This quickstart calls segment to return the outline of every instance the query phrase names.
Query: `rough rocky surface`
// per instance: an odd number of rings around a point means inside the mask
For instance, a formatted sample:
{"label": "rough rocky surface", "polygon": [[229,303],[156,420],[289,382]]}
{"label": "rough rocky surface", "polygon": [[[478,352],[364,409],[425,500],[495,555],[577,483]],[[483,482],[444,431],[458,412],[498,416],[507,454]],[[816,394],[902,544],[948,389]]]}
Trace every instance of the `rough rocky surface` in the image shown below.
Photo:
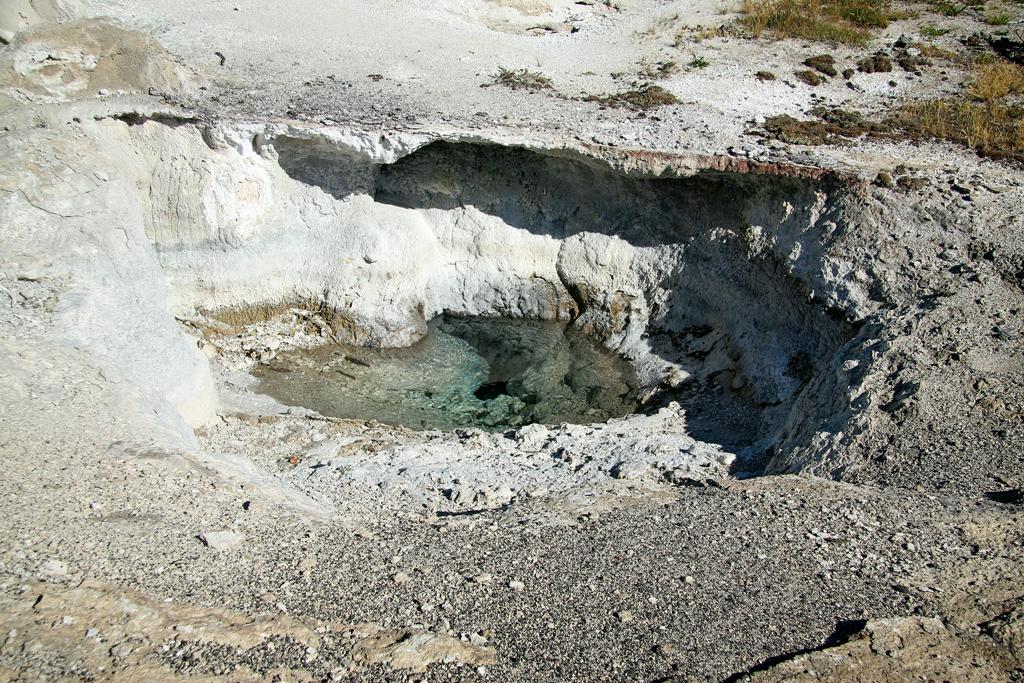
{"label": "rough rocky surface", "polygon": [[[837,77],[810,87],[753,78],[767,54],[742,41],[713,38],[713,66],[666,81],[684,103],[656,114],[601,109],[583,100],[489,88],[491,64],[521,68],[539,54],[560,90],[621,91],[611,71],[640,59],[655,3],[341,3],[313,27],[300,4],[285,10],[258,3],[103,3],[66,4],[24,3],[0,25],[0,367],[0,679],[109,680],[1015,680],[1024,668],[1021,595],[1024,379],[1019,317],[1024,297],[1024,180],[1017,165],[980,160],[965,149],[887,141],[813,150],[742,136],[752,118],[791,113],[846,89]],[[410,345],[439,312],[569,319],[632,362],[647,399],[643,413],[598,425],[533,425],[505,433],[424,431],[333,419],[253,393],[250,370],[283,350],[327,343]],[[901,94],[955,86],[961,75],[894,73]],[[892,88],[873,74],[854,74],[868,108],[887,103]],[[793,69],[822,50],[781,43],[765,47]],[[873,52],[831,51],[837,70]],[[708,22],[698,2],[678,21]],[[455,37],[462,55],[428,44]]]}

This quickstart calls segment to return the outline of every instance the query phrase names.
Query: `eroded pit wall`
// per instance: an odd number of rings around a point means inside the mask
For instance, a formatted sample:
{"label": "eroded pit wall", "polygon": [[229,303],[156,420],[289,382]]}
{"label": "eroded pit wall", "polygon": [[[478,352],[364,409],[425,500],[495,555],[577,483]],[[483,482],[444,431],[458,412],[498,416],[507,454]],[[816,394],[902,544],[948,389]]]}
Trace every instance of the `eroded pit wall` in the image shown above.
{"label": "eroded pit wall", "polygon": [[54,401],[80,400],[75,418],[88,422],[90,415],[111,439],[125,430],[148,442],[176,448],[194,448],[197,444],[192,428],[209,420],[215,412],[216,393],[206,359],[183,334],[168,310],[168,288],[150,239],[144,229],[147,212],[144,187],[137,181],[139,151],[125,144],[126,125],[117,121],[105,121],[71,133],[41,127],[0,138],[0,225],[4,226],[4,239],[0,241],[0,272],[7,301],[0,316],[0,353],[5,356],[1,378],[5,397],[54,394]]}
{"label": "eroded pit wall", "polygon": [[837,353],[852,332],[843,319],[859,317],[869,305],[862,276],[827,250],[843,226],[843,191],[831,181],[717,171],[650,177],[634,169],[621,169],[576,150],[532,149],[471,141],[274,125],[204,127],[150,122],[108,130],[135,156],[134,172],[146,206],[145,225],[167,278],[171,312],[265,310],[306,302],[332,310],[338,335],[364,345],[403,346],[423,336],[428,319],[441,312],[571,320],[632,360],[648,395],[710,382],[749,404],[760,423],[754,431],[765,444],[770,441],[804,387],[834,370]]}

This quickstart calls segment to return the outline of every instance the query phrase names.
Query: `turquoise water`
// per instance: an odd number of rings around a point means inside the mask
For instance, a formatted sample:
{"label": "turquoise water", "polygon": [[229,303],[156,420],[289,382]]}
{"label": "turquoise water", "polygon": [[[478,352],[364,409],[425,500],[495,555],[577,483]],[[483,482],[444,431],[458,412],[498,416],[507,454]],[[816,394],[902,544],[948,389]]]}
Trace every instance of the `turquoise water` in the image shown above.
{"label": "turquoise water", "polygon": [[559,322],[441,316],[430,322],[428,335],[414,346],[400,349],[374,349],[330,344],[313,349],[282,352],[272,362],[255,367],[256,390],[289,405],[304,406],[329,416],[400,425],[416,429],[450,429],[458,427],[476,427],[497,431],[532,423],[595,423],[637,411],[635,377],[628,363],[587,336]]}

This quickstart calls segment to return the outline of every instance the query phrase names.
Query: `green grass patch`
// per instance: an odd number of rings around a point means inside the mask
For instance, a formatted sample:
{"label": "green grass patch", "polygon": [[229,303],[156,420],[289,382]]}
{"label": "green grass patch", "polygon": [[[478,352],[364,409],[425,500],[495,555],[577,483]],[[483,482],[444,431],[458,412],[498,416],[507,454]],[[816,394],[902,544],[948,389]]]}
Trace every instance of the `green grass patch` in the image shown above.
{"label": "green grass patch", "polygon": [[985,16],[985,23],[994,26],[1003,26],[1009,24],[1012,19],[1011,15],[1005,12],[993,12]]}
{"label": "green grass patch", "polygon": [[922,36],[933,38],[940,37],[951,32],[952,28],[944,28],[938,27],[932,24],[928,24],[920,27],[919,31]]}
{"label": "green grass patch", "polygon": [[984,5],[984,0],[929,0],[929,3],[934,11],[949,17],[954,17],[959,16],[970,7],[979,7]]}

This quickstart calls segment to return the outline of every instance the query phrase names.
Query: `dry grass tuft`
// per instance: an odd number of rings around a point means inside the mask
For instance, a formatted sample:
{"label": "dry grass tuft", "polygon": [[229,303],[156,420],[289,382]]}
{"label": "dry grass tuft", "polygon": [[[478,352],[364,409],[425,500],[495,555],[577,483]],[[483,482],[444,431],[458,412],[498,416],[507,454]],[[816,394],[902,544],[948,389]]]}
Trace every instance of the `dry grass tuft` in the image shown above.
{"label": "dry grass tuft", "polygon": [[592,95],[585,97],[583,101],[597,102],[606,107],[625,107],[643,111],[666,105],[675,104],[679,102],[678,98],[670,92],[657,85],[648,85],[635,89],[610,95],[600,96]]}
{"label": "dry grass tuft", "polygon": [[891,129],[888,125],[867,121],[860,113],[839,109],[816,109],[811,112],[818,118],[810,120],[799,120],[787,115],[769,117],[763,127],[772,137],[791,144],[813,145],[828,144],[840,144],[847,140],[863,136],[880,137],[891,136]]}
{"label": "dry grass tuft", "polygon": [[960,100],[934,100],[904,106],[892,119],[910,136],[954,141],[971,147],[983,156],[1024,160],[1024,111],[1020,107],[1006,106]]}
{"label": "dry grass tuft", "polygon": [[772,137],[793,144],[817,145],[838,143],[863,136],[888,139],[900,138],[913,140],[932,139],[952,141],[972,148],[982,156],[1024,162],[1024,67],[1002,61],[989,61],[975,65],[973,77],[963,91],[951,97],[910,103],[895,110],[882,121],[871,121],[854,112],[837,109],[812,109],[816,119],[800,120],[787,116],[770,117],[764,124],[764,130]]}
{"label": "dry grass tuft", "polygon": [[638,75],[641,79],[652,80],[659,80],[667,78],[679,71],[679,65],[674,61],[669,61],[652,64],[645,59],[642,59],[639,66]]}
{"label": "dry grass tuft", "polygon": [[999,61],[980,65],[976,68],[974,77],[967,90],[967,95],[976,100],[991,103],[1009,95],[1024,93],[1024,68],[1011,62]]}
{"label": "dry grass tuft", "polygon": [[961,60],[961,56],[954,52],[937,46],[930,43],[922,43],[918,42],[911,45],[920,51],[922,57],[929,59],[939,59],[951,62],[956,62]]}
{"label": "dry grass tuft", "polygon": [[551,79],[539,72],[529,70],[524,68],[520,69],[511,69],[500,67],[494,78],[494,83],[515,90],[522,90],[538,91],[553,88]]}
{"label": "dry grass tuft", "polygon": [[756,38],[766,34],[779,38],[795,38],[833,43],[864,45],[870,37],[870,28],[885,28],[889,22],[902,16],[894,10],[888,0],[742,0],[740,24]]}
{"label": "dry grass tuft", "polygon": [[895,113],[891,121],[912,137],[932,138],[955,141],[973,148],[981,155],[997,158],[1008,158],[1024,161],[1024,107],[1014,101],[1012,96],[1024,94],[1024,69],[1012,63],[999,61],[981,64],[975,67],[974,78],[959,97],[933,100],[906,105]]}
{"label": "dry grass tuft", "polygon": [[673,42],[673,47],[682,48],[691,43],[699,44],[706,40],[718,37],[723,37],[735,34],[735,28],[730,24],[725,24],[718,26],[684,26],[676,31]]}

